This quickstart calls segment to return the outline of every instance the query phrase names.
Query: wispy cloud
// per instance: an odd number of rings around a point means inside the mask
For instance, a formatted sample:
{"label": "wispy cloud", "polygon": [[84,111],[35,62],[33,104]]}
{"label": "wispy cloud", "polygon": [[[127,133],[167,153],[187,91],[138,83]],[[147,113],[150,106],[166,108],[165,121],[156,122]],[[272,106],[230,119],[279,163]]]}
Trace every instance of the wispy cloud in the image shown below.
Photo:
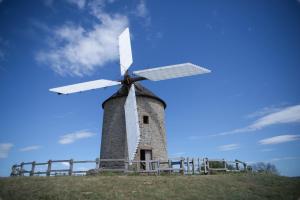
{"label": "wispy cloud", "polygon": [[288,157],[274,158],[269,161],[272,162],[273,162],[285,160],[295,160],[300,159],[300,157],[290,156]]}
{"label": "wispy cloud", "polygon": [[78,140],[84,139],[85,138],[89,138],[95,136],[95,133],[90,132],[86,130],[82,130],[80,131],[76,131],[78,132],[71,133],[61,136],[58,142],[58,143],[63,144],[69,144],[73,143]]}
{"label": "wispy cloud", "polygon": [[69,167],[70,165],[70,163],[68,162],[62,162],[61,164],[66,167]]}
{"label": "wispy cloud", "polygon": [[83,9],[84,8],[86,4],[86,0],[66,0],[67,2],[75,5],[80,9]]}
{"label": "wispy cloud", "polygon": [[6,158],[7,157],[9,152],[14,145],[11,143],[0,143],[0,159]]}
{"label": "wispy cloud", "polygon": [[146,1],[144,0],[140,0],[136,7],[136,8],[133,12],[134,15],[138,17],[140,17],[144,19],[145,19],[145,23],[143,23],[147,26],[150,25],[151,21],[151,17],[150,16],[149,11],[146,5]]}
{"label": "wispy cloud", "polygon": [[289,142],[293,141],[298,140],[300,139],[300,135],[281,135],[273,137],[272,137],[260,140],[259,143],[259,144],[266,145],[277,144]]}
{"label": "wispy cloud", "polygon": [[104,11],[104,1],[91,1],[87,3],[84,1],[76,1],[79,6],[86,7],[91,15],[97,19],[98,23],[93,24],[91,28],[87,28],[81,25],[77,25],[73,23],[67,23],[62,26],[52,29],[51,34],[53,40],[49,46],[50,50],[45,50],[41,51],[36,54],[36,60],[41,63],[47,64],[57,73],[62,76],[66,75],[77,76],[90,75],[97,69],[107,64],[107,63],[115,61],[119,59],[117,41],[119,35],[128,24],[128,19],[125,15],[117,14],[109,14]]}
{"label": "wispy cloud", "polygon": [[272,106],[265,107],[259,110],[249,114],[245,117],[250,118],[256,118],[264,116],[271,113],[277,112],[283,109],[281,108],[283,107],[280,107],[272,105]]}
{"label": "wispy cloud", "polygon": [[226,144],[228,145],[223,145],[218,147],[218,150],[221,151],[229,151],[237,149],[238,149],[241,147],[237,144]]}
{"label": "wispy cloud", "polygon": [[137,6],[136,11],[136,15],[140,17],[147,17],[148,15],[148,10],[146,6],[145,0],[140,0],[139,4]]}
{"label": "wispy cloud", "polygon": [[24,152],[37,150],[41,148],[42,147],[38,145],[34,145],[32,146],[28,146],[20,149],[21,152]]}
{"label": "wispy cloud", "polygon": [[250,161],[245,162],[248,164],[252,164],[262,162],[274,162],[288,160],[296,160],[300,159],[300,157],[298,156],[284,156],[286,157],[281,157],[273,158],[266,160]]}
{"label": "wispy cloud", "polygon": [[9,46],[9,42],[1,37],[0,38],[0,61],[6,60],[5,59],[6,55],[6,51]]}
{"label": "wispy cloud", "polygon": [[217,136],[228,135],[246,132],[250,132],[262,129],[269,126],[279,124],[295,123],[299,123],[300,121],[300,105],[294,105],[296,106],[292,106],[281,108],[281,109],[274,112],[268,114],[258,119],[248,126],[241,128],[212,135],[210,136]]}

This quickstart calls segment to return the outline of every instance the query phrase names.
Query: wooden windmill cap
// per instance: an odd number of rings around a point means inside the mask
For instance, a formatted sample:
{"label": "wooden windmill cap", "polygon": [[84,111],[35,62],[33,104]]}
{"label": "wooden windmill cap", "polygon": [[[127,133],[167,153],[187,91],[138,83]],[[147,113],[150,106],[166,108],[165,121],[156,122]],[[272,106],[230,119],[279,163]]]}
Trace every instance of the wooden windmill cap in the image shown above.
{"label": "wooden windmill cap", "polygon": [[[147,97],[155,99],[159,101],[163,104],[164,108],[166,108],[166,104],[165,101],[164,101],[148,89],[143,86],[139,83],[138,82],[134,82],[136,95],[137,96]],[[123,84],[121,88],[115,93],[107,99],[102,103],[102,108],[104,108],[105,103],[110,100],[113,99],[123,97],[127,97],[129,89],[129,86],[125,84]]]}

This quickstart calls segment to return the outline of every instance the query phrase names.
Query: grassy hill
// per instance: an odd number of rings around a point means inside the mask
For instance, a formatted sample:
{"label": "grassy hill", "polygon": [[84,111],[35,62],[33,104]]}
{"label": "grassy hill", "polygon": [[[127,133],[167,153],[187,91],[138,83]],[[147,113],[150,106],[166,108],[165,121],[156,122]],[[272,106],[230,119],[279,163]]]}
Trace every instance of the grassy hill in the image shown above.
{"label": "grassy hill", "polygon": [[0,178],[0,200],[45,199],[63,199],[125,199],[206,199],[300,199],[300,178],[292,178],[261,174],[227,174],[223,175],[195,176],[125,176],[110,175],[75,177],[24,177]]}

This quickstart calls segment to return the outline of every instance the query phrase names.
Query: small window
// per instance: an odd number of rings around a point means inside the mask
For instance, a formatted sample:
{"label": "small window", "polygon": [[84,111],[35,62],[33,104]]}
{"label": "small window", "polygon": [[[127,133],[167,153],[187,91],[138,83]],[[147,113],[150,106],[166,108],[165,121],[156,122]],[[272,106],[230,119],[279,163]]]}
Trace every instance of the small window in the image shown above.
{"label": "small window", "polygon": [[149,124],[149,116],[144,115],[143,118],[143,123],[145,124]]}

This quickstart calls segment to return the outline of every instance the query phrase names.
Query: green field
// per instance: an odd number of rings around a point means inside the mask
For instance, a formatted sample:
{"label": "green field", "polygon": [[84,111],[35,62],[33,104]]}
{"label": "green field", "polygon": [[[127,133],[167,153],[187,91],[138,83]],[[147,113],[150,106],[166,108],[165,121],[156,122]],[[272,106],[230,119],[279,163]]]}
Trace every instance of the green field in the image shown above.
{"label": "green field", "polygon": [[291,178],[272,175],[252,174],[227,174],[223,175],[191,176],[128,176],[106,175],[98,176],[68,177],[24,177],[0,178],[0,200],[45,199],[74,199],[141,199],[215,199],[300,199],[300,178]]}

